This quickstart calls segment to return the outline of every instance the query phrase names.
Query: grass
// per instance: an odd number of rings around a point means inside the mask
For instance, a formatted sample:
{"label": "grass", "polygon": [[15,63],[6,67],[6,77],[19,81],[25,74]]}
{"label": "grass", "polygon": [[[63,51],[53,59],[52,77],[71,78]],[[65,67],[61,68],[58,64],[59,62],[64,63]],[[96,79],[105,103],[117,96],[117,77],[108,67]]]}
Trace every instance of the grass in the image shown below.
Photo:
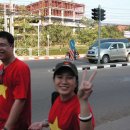
{"label": "grass", "polygon": [[[38,49],[36,48],[30,48],[32,49],[26,48],[20,48],[18,49],[17,47],[16,51],[15,51],[18,56],[29,56],[27,55],[32,56],[37,56],[38,54]],[[68,52],[69,51],[69,47],[65,46],[64,47],[56,46],[50,46],[49,49],[49,55],[65,55],[67,51]],[[87,50],[87,46],[85,45],[78,45],[80,46],[76,46],[76,48],[79,54],[85,54]],[[39,55],[42,56],[47,55],[48,52],[48,48],[47,47],[45,48],[46,47],[41,47],[39,50]]]}

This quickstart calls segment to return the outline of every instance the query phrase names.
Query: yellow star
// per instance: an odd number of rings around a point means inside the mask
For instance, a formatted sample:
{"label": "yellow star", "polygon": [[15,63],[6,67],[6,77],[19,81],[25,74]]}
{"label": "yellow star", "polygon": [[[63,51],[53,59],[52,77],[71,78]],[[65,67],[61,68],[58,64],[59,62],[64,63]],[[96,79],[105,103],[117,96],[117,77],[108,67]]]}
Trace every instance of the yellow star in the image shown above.
{"label": "yellow star", "polygon": [[2,95],[6,100],[6,91],[7,87],[3,85],[0,85],[0,95]]}
{"label": "yellow star", "polygon": [[58,120],[56,116],[54,123],[52,124],[50,123],[49,125],[51,129],[52,130],[61,130],[58,126]]}

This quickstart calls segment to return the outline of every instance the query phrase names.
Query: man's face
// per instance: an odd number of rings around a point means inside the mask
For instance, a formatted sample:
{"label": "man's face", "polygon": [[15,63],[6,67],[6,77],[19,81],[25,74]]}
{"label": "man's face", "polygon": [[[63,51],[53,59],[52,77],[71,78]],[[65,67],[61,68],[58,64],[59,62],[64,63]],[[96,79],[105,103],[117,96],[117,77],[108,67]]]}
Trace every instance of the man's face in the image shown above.
{"label": "man's face", "polygon": [[2,38],[0,38],[0,60],[4,61],[5,60],[10,57],[13,53],[13,47],[11,47],[7,40],[8,39]]}

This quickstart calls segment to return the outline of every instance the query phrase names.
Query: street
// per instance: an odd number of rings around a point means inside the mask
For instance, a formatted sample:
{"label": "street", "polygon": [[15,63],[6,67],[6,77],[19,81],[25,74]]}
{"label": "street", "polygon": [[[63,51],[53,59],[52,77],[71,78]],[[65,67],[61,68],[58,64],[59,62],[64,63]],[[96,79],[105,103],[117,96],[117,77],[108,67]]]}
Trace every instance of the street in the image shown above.
{"label": "street", "polygon": [[[89,101],[93,109],[96,121],[96,126],[98,126],[106,123],[110,121],[115,121],[119,119],[124,118],[127,116],[130,116],[130,101],[129,103],[130,96],[129,91],[130,93],[130,66],[125,67],[109,68],[105,69],[101,69],[97,70],[97,74],[93,82],[94,85],[93,90],[94,90],[91,96]],[[32,79],[32,121],[39,121],[43,119],[48,118],[47,117],[51,103],[50,100],[51,93],[54,89],[53,81],[52,78],[53,74],[52,69],[58,61],[59,62],[63,60],[49,60],[45,61],[41,60],[42,61],[26,61],[29,65],[31,69]],[[78,66],[77,67],[84,64],[85,66],[85,63],[79,62],[78,61],[74,63]],[[82,71],[79,71],[79,79],[81,80],[82,75]],[[88,76],[94,71],[92,70],[88,70]]]}

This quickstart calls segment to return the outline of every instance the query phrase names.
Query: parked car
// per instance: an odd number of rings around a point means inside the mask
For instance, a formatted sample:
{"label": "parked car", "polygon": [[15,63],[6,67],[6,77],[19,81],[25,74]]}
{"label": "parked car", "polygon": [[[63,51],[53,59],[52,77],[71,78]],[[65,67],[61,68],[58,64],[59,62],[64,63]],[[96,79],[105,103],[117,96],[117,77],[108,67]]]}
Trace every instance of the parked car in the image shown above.
{"label": "parked car", "polygon": [[[118,42],[129,43],[129,40],[127,38],[117,39],[110,38],[106,38],[104,39],[100,39],[100,44],[104,43],[105,42]],[[94,47],[97,47],[98,45],[98,40],[97,40],[89,47],[89,51],[90,50]]]}
{"label": "parked car", "polygon": [[[107,63],[114,60],[126,60],[130,62],[130,43],[128,42],[129,43],[119,42],[104,42],[100,44],[100,55],[100,59],[102,63]],[[89,62],[91,63],[97,61],[98,61],[98,49],[99,47],[97,46],[95,46],[88,50],[86,56]]]}

